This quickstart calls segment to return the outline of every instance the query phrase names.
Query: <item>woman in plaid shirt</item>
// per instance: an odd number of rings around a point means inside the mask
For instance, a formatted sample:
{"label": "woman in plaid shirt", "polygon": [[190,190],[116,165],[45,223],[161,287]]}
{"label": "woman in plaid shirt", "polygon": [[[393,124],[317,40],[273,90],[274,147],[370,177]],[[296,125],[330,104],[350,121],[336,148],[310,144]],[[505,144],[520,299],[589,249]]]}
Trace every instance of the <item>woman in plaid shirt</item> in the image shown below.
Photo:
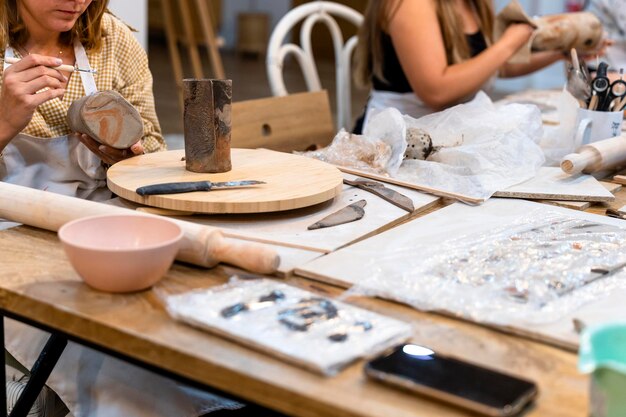
{"label": "woman in plaid shirt", "polygon": [[[108,0],[0,0],[0,65],[0,99],[0,180],[31,187],[84,198],[105,199],[110,195],[106,188],[104,167],[101,160],[112,162],[137,154],[165,149],[154,107],[151,76],[146,55],[127,26],[106,11]],[[69,343],[48,382],[75,416],[93,416],[104,417],[159,416],[194,417],[216,409],[241,408],[241,404],[189,388],[79,345]],[[122,151],[97,144],[93,153],[82,143],[94,140],[70,131],[66,121],[67,111],[74,100],[97,90],[116,90],[139,110],[144,122],[144,137],[129,149]],[[31,367],[48,337],[46,333],[6,319],[6,347],[22,364]],[[97,69],[97,74],[63,73],[51,68],[62,64]],[[34,415],[48,417],[66,414],[44,408]],[[20,58],[19,62],[8,66],[6,58]]]}
{"label": "woman in plaid shirt", "polygon": [[[105,12],[108,1],[54,1],[4,0],[0,4],[0,60],[4,65],[0,66],[0,149],[3,155],[0,165],[0,179],[8,182],[90,199],[103,199],[110,196],[105,187],[105,174],[100,160],[110,163],[137,154],[165,149],[155,111],[152,89],[152,78],[145,53],[128,28],[113,16]],[[68,109],[73,101],[97,90],[116,90],[141,112],[144,123],[144,135],[141,141],[127,150],[118,150],[101,145],[93,147],[97,155],[92,155],[79,141],[95,143],[91,138],[70,132],[66,119]],[[96,69],[98,74],[60,72],[51,68],[61,63]],[[6,62],[8,57],[22,60],[10,66]],[[63,172],[58,171],[60,166],[67,167]],[[72,165],[65,161],[76,161]]]}

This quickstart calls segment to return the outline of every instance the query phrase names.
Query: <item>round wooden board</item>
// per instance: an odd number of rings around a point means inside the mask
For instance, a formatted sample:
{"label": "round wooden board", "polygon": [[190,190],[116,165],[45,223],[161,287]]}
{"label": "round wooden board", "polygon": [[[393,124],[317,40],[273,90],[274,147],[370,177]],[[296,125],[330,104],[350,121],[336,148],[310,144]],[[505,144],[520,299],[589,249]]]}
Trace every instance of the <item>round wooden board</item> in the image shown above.
{"label": "round wooden board", "polygon": [[[174,210],[202,213],[256,213],[288,210],[310,206],[332,199],[341,193],[343,177],[340,171],[330,164],[301,156],[262,149],[232,149],[231,154],[233,168],[230,172],[215,174],[195,173],[185,170],[184,150],[157,152],[134,157],[115,164],[107,172],[107,185],[114,193],[123,198],[146,205]],[[267,183],[251,187],[143,197],[134,192],[138,187],[160,183],[209,180],[214,182],[244,180],[259,180]]]}

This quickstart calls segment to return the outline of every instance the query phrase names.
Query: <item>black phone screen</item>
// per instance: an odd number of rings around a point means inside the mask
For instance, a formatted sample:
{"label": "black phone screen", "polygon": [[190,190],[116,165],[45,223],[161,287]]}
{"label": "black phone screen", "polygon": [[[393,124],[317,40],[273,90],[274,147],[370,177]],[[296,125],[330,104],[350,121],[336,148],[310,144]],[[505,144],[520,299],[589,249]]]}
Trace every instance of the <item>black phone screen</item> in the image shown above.
{"label": "black phone screen", "polygon": [[390,374],[409,380],[413,383],[497,409],[506,409],[516,403],[520,398],[531,397],[536,391],[536,386],[531,382],[504,374],[452,358],[437,355],[431,350],[421,346],[408,344],[395,349],[391,354],[374,359],[368,363],[368,367],[385,374]]}

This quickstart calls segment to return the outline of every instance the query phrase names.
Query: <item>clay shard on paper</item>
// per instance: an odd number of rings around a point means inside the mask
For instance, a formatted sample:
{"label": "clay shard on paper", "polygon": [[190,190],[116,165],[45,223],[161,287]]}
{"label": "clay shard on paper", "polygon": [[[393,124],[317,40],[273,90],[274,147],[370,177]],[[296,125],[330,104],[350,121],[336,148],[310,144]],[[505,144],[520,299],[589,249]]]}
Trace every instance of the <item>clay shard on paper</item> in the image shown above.
{"label": "clay shard on paper", "polygon": [[366,200],[361,200],[347,206],[311,225],[306,229],[310,230],[314,230],[322,228],[326,228],[352,222],[359,220],[364,217],[365,212],[364,208],[367,203]]}
{"label": "clay shard on paper", "polygon": [[424,130],[417,128],[407,128],[406,138],[407,146],[404,157],[405,159],[422,160],[426,160],[433,152],[432,140],[429,134]]}

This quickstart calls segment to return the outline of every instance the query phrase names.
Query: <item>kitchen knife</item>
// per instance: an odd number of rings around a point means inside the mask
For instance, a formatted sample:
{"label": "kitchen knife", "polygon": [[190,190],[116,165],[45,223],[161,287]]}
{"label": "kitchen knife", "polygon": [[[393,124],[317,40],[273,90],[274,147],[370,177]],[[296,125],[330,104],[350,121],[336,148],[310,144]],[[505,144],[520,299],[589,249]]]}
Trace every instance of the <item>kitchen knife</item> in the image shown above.
{"label": "kitchen knife", "polygon": [[400,208],[405,210],[411,213],[415,210],[413,202],[410,198],[392,189],[388,188],[383,184],[379,182],[364,178],[358,178],[355,180],[349,180],[344,178],[343,183],[362,189],[376,195]]}
{"label": "kitchen knife", "polygon": [[163,183],[140,187],[136,189],[137,194],[144,196],[165,194],[188,193],[186,192],[205,191],[244,187],[262,184],[266,183],[262,181],[250,180],[243,180],[239,181],[217,182],[206,181],[186,182]]}

